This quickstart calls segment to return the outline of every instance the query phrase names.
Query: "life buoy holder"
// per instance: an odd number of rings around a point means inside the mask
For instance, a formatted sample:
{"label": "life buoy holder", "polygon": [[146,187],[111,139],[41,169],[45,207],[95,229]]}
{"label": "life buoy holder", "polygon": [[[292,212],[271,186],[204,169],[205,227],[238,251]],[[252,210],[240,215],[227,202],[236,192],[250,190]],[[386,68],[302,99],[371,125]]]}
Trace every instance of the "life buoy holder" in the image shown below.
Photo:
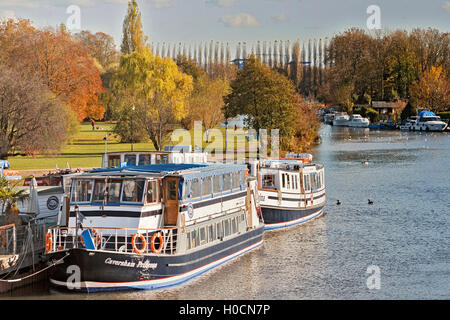
{"label": "life buoy holder", "polygon": [[50,230],[49,232],[47,232],[45,239],[45,249],[46,253],[50,252],[52,250],[53,244],[53,236]]}
{"label": "life buoy holder", "polygon": [[[151,246],[152,252],[156,254],[160,254],[162,252],[164,240],[161,234],[158,232],[159,233],[154,233],[151,239]],[[156,248],[155,244],[155,240],[158,239],[159,241],[159,248]]]}
{"label": "life buoy holder", "polygon": [[[101,237],[99,233],[98,233],[96,229],[92,229],[92,233],[93,237],[97,240],[96,247],[98,248],[101,242]],[[85,247],[85,244],[82,236],[80,236],[81,244],[82,242],[83,247]]]}
{"label": "life buoy holder", "polygon": [[[140,254],[140,255],[144,253],[147,246],[147,243],[145,237],[141,234],[137,234],[137,233],[133,235],[132,240],[132,246],[135,253]],[[140,239],[142,243],[141,248],[138,248],[136,244],[136,239],[138,238]]]}

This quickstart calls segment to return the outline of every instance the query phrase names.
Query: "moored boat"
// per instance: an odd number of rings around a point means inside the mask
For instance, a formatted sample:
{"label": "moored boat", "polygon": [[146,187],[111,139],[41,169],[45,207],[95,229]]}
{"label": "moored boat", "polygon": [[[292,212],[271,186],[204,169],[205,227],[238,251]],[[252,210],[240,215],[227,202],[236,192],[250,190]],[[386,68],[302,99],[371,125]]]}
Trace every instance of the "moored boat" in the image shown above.
{"label": "moored boat", "polygon": [[323,214],[326,201],[326,193],[324,171],[323,165],[311,163],[312,159],[312,155],[308,154],[287,154],[285,159],[275,160],[262,160],[256,163],[256,168],[252,168],[252,172],[256,174],[258,181],[258,186],[261,208],[266,230],[274,230],[302,224],[320,216]]}
{"label": "moored boat", "polygon": [[52,285],[62,288],[88,292],[161,288],[180,284],[260,246],[265,225],[259,215],[256,179],[246,177],[246,165],[212,164],[161,164],[159,165],[135,166],[112,169],[100,169],[74,177],[70,201],[70,215],[60,221],[67,220],[67,226],[53,228],[47,235],[47,254],[58,259],[64,258],[64,263],[58,265],[50,279]]}
{"label": "moored boat", "polygon": [[423,111],[419,113],[418,118],[416,122],[412,123],[411,127],[411,131],[416,131],[437,132],[443,132],[447,128],[448,124],[445,122],[441,120],[441,118],[432,112],[428,111]]}
{"label": "moored boat", "polygon": [[348,120],[347,126],[357,128],[368,128],[370,123],[370,122],[367,118],[363,118],[362,116],[358,114],[354,114],[349,121]]}
{"label": "moored boat", "polygon": [[348,114],[344,112],[345,113],[337,113],[334,118],[333,122],[333,126],[348,126],[348,121],[349,123],[350,118]]}

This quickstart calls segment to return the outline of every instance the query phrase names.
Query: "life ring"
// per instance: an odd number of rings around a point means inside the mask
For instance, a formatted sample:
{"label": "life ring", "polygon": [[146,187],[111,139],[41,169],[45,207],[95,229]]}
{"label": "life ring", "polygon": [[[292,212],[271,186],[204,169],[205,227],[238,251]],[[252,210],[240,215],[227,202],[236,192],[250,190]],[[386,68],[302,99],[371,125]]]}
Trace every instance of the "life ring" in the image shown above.
{"label": "life ring", "polygon": [[260,217],[261,215],[261,213],[262,211],[260,206],[259,206],[255,209],[257,209],[257,216]]}
{"label": "life ring", "polygon": [[[96,229],[92,229],[92,234],[97,240],[97,242],[96,247],[98,248],[101,242],[101,237],[99,233],[98,233]],[[80,236],[80,239],[83,246],[85,247],[85,245],[84,240],[82,236]]]}
{"label": "life ring", "polygon": [[[161,234],[159,233],[154,233],[151,240],[151,248],[154,254],[159,254],[162,252],[164,240]],[[155,240],[158,239],[159,239],[159,248],[157,249],[155,245]]]}
{"label": "life ring", "polygon": [[[140,254],[140,255],[144,253],[147,246],[147,244],[145,238],[142,234],[137,234],[137,233],[133,235],[132,240],[132,246],[135,253]],[[140,250],[136,245],[136,239],[139,237],[140,240],[141,238],[142,246]]]}
{"label": "life ring", "polygon": [[50,252],[52,250],[53,242],[53,236],[51,232],[47,232],[45,239],[45,249],[46,253]]}

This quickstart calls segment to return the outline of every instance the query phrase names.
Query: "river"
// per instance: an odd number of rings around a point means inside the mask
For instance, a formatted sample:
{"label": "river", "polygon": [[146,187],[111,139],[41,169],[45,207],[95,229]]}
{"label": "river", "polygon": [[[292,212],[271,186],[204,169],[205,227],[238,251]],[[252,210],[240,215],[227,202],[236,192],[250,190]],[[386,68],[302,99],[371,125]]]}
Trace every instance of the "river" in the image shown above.
{"label": "river", "polygon": [[[13,296],[37,299],[124,299],[139,300],[156,299],[209,300],[248,299],[252,300],[343,299],[450,299],[450,137],[448,133],[404,133],[397,131],[374,131],[323,126],[321,130],[322,143],[313,150],[314,160],[325,165],[326,174],[327,200],[325,215],[307,224],[283,231],[266,232],[262,247],[181,286],[164,290],[86,295],[62,293],[48,288],[23,290]],[[373,205],[368,205],[368,199],[374,201]],[[337,206],[336,201],[341,200],[342,206]]]}

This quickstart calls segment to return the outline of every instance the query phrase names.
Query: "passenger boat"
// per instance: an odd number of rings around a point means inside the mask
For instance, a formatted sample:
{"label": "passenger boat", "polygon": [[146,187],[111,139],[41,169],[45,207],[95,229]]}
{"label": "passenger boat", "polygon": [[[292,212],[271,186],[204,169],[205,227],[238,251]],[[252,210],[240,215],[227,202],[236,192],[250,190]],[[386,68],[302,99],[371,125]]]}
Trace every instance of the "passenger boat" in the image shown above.
{"label": "passenger boat", "polygon": [[246,176],[247,165],[219,164],[158,164],[110,169],[99,169],[74,177],[70,201],[70,215],[65,217],[66,226],[51,229],[46,238],[46,253],[56,259],[64,259],[63,263],[58,265],[50,279],[51,284],[56,287],[88,292],[161,288],[180,284],[260,246],[262,242],[264,224],[259,214],[256,179]]}
{"label": "passenger boat", "polygon": [[354,114],[349,121],[348,120],[347,126],[357,128],[368,128],[370,123],[370,122],[367,118],[363,118],[362,116],[358,114]]}
{"label": "passenger boat", "polygon": [[432,112],[428,111],[423,111],[419,113],[417,121],[411,125],[411,131],[418,131],[443,132],[447,128],[448,124],[445,122],[441,120],[441,118]]}
{"label": "passenger boat", "polygon": [[336,114],[334,119],[333,122],[333,126],[348,126],[348,121],[349,123],[350,118],[348,114],[344,112],[345,113],[340,113]]}
{"label": "passenger boat", "polygon": [[261,208],[266,230],[274,230],[298,225],[309,221],[322,215],[326,201],[326,192],[324,176],[324,166],[319,164],[312,163],[312,155],[308,154],[287,154],[286,158],[278,160],[261,160],[252,164],[251,172],[257,176]]}

